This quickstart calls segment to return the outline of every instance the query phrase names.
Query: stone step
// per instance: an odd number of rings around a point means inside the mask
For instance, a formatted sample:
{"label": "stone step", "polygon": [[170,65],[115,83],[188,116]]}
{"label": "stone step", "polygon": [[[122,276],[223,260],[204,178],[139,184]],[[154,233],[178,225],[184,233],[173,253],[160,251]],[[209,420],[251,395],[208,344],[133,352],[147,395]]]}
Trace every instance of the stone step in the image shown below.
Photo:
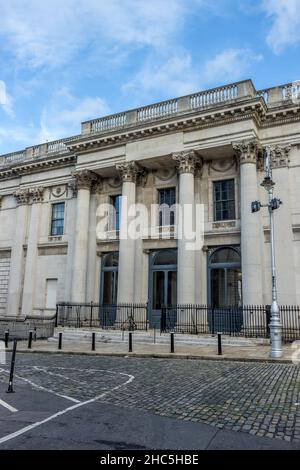
{"label": "stone step", "polygon": [[[61,328],[57,328],[55,331],[54,336],[47,341],[57,341],[59,333],[62,332],[64,341],[91,342],[92,331],[83,329]],[[190,345],[191,344],[216,345],[217,340],[217,336],[199,335],[193,335],[179,334],[175,334],[177,343]],[[93,330],[96,334],[96,342],[101,343],[109,343],[114,342],[118,343],[128,341],[128,331],[122,333],[121,331]],[[256,339],[237,337],[223,336],[222,341],[223,345],[240,346],[252,346],[256,344],[264,344],[266,340],[262,339]],[[134,338],[134,342],[139,343],[145,343],[154,344],[154,335],[153,331],[144,332],[138,331],[133,332]],[[156,344],[170,344],[170,335],[156,333],[155,340]]]}

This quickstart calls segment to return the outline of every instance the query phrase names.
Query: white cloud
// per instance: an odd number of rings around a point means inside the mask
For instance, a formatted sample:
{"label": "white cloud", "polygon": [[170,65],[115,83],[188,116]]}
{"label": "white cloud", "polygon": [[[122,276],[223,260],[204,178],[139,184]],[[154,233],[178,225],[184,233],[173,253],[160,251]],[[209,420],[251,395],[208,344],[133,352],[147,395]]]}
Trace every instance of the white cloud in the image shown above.
{"label": "white cloud", "polygon": [[109,113],[110,111],[104,100],[98,97],[93,98],[87,97],[80,99],[73,96],[67,88],[63,88],[54,94],[49,104],[42,110],[40,122],[39,137],[39,141],[53,140],[80,133],[80,123],[83,121],[95,118]]}
{"label": "white cloud", "polygon": [[272,20],[272,26],[267,37],[267,43],[276,54],[282,52],[286,47],[295,45],[300,43],[300,0],[263,0],[262,6],[264,10]]}
{"label": "white cloud", "polygon": [[142,96],[144,100],[149,96],[159,98],[162,92],[167,97],[178,96],[188,94],[199,89],[199,73],[194,70],[191,56],[187,53],[180,53],[182,54],[172,56],[162,62],[156,58],[148,60],[135,76],[126,83],[123,88],[124,93],[130,92],[136,97]]}
{"label": "white cloud", "polygon": [[206,62],[203,72],[203,80],[207,83],[216,82],[235,81],[240,80],[251,67],[252,64],[262,60],[263,56],[259,54],[255,54],[251,49],[236,49],[232,48],[230,49],[226,49],[217,55],[212,59]]}
{"label": "white cloud", "polygon": [[108,50],[116,44],[120,47],[133,48],[144,46],[149,46],[159,49],[167,46],[173,35],[177,34],[183,23],[187,11],[191,11],[192,5],[201,4],[201,0],[190,0],[187,4],[179,0],[153,0],[149,2],[138,0],[34,0],[11,0],[7,2],[1,2],[1,23],[0,36],[3,44],[16,58],[23,66],[38,67],[49,66],[54,67],[61,66],[72,59],[80,50],[88,56],[95,56],[104,48]]}
{"label": "white cloud", "polygon": [[8,116],[13,117],[14,115],[12,102],[13,102],[12,98],[8,93],[6,87],[6,85],[4,81],[0,80],[0,106],[5,112]]}

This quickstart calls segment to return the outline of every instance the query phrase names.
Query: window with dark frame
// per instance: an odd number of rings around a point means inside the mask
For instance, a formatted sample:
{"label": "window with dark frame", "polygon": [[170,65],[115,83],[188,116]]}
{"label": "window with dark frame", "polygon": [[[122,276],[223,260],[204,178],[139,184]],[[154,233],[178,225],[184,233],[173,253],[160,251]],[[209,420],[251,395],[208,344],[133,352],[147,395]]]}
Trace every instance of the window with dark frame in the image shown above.
{"label": "window with dark frame", "polygon": [[122,195],[113,195],[115,196],[111,196],[111,202],[113,206],[114,209],[113,214],[113,225],[112,229],[118,231],[120,230],[120,219],[121,199]]}
{"label": "window with dark frame", "polygon": [[175,225],[175,212],[172,208],[176,203],[176,188],[165,188],[159,190],[159,226],[171,226]]}
{"label": "window with dark frame", "polygon": [[214,221],[235,220],[235,184],[234,179],[227,180],[217,181],[213,183],[214,187]]}
{"label": "window with dark frame", "polygon": [[63,234],[64,230],[64,223],[65,203],[63,202],[61,203],[57,203],[52,205],[52,209],[51,230],[51,236],[59,236]]}

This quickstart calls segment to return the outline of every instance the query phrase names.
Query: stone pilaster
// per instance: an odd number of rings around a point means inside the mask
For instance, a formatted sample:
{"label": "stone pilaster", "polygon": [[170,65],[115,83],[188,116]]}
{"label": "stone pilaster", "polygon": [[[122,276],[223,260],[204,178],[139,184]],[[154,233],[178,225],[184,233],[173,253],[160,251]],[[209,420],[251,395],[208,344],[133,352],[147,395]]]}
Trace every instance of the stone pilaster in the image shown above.
{"label": "stone pilaster", "polygon": [[[284,305],[288,304],[293,305],[297,303],[296,289],[296,279],[295,275],[296,271],[294,251],[294,236],[292,226],[291,182],[290,179],[289,159],[291,150],[291,146],[277,146],[270,147],[271,164],[273,171],[273,179],[275,183],[274,196],[279,198],[284,202],[279,210],[274,211],[275,243],[275,247],[277,274],[277,287],[279,304]],[[268,292],[271,292],[271,279],[269,279],[268,286]],[[271,300],[269,296],[268,303]]]}
{"label": "stone pilaster", "polygon": [[233,143],[233,147],[240,164],[241,209],[241,240],[242,262],[243,300],[244,305],[263,304],[263,279],[262,274],[264,266],[263,245],[263,230],[261,217],[260,213],[251,214],[251,203],[259,199],[257,171],[257,167],[259,159],[260,149],[259,141],[254,140]]}
{"label": "stone pilaster", "polygon": [[28,234],[24,281],[22,300],[22,315],[26,316],[32,314],[34,303],[34,297],[35,277],[37,273],[38,240],[39,234],[39,225],[41,213],[41,206],[43,201],[44,189],[42,186],[37,188],[29,188],[28,193],[32,204],[31,207],[30,220]]}
{"label": "stone pilaster", "polygon": [[11,249],[11,259],[9,283],[8,287],[7,310],[7,315],[11,316],[15,316],[19,315],[21,308],[22,278],[24,255],[23,249],[25,241],[27,222],[28,207],[30,195],[28,189],[24,190],[17,190],[14,194],[17,203],[15,221],[15,226],[14,237]]}
{"label": "stone pilaster", "polygon": [[92,187],[99,181],[99,177],[94,173],[87,170],[73,172],[72,176],[76,179],[77,197],[76,222],[75,229],[74,259],[73,264],[72,289],[72,301],[81,303],[86,301],[86,288],[87,272],[88,250],[88,241],[90,209],[90,199]]}

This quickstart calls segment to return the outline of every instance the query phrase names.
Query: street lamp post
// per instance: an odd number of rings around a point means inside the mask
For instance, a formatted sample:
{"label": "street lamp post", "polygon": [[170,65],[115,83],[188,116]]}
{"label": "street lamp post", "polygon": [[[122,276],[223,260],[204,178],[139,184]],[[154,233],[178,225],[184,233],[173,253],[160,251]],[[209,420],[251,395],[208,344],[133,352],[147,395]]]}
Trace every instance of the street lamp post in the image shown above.
{"label": "street lamp post", "polygon": [[282,355],[282,327],[280,319],[280,314],[277,299],[276,271],[275,256],[274,229],[274,210],[278,209],[282,203],[280,199],[274,198],[274,188],[275,184],[272,179],[272,172],[270,160],[270,154],[271,150],[270,147],[266,147],[264,154],[264,167],[266,175],[261,186],[265,188],[268,194],[268,205],[263,205],[258,201],[252,202],[252,212],[258,212],[261,207],[268,207],[270,226],[270,242],[271,260],[272,282],[272,299],[270,329],[271,347],[270,356],[273,358],[280,358]]}

